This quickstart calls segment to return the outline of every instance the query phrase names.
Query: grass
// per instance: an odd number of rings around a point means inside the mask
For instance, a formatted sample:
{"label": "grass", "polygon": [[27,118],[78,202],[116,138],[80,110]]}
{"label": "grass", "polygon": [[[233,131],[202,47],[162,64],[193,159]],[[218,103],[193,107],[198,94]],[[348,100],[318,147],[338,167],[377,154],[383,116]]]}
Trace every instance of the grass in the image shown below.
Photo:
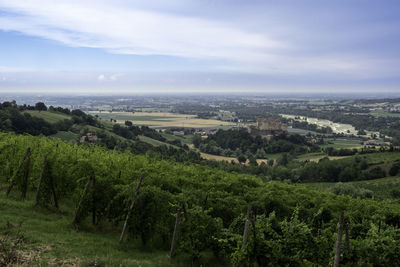
{"label": "grass", "polygon": [[347,158],[352,156],[326,156],[328,155],[322,152],[316,152],[314,153],[309,153],[300,155],[295,159],[298,161],[306,161],[306,160],[310,161],[317,162],[321,159],[327,157],[331,160],[337,160]]}
{"label": "grass", "polygon": [[108,225],[90,226],[86,226],[79,231],[74,228],[71,222],[73,217],[73,205],[67,201],[61,202],[60,211],[53,211],[33,206],[33,192],[31,192],[27,201],[21,201],[17,198],[20,196],[13,191],[9,198],[5,198],[4,193],[5,190],[0,190],[0,208],[1,212],[0,221],[0,232],[1,236],[5,232],[7,222],[17,226],[22,221],[21,229],[25,239],[22,249],[21,254],[25,255],[32,255],[31,262],[22,263],[25,266],[69,265],[90,266],[177,266],[184,266],[184,263],[177,262],[179,258],[171,262],[168,257],[168,251],[150,250],[145,250],[133,242],[128,242],[122,245],[118,244],[120,228],[112,228]]}
{"label": "grass", "polygon": [[157,140],[151,138],[146,136],[138,136],[139,140],[143,142],[147,143],[154,146],[160,146],[164,145],[173,147],[177,149],[179,149],[179,147]]}
{"label": "grass", "polygon": [[[400,189],[400,176],[394,177],[389,177],[372,180],[361,181],[349,182],[346,184],[350,184],[358,188],[362,188],[367,189],[373,191],[373,195],[375,199],[382,200],[391,200],[396,202],[400,202],[399,200],[394,200],[391,194],[393,189]],[[332,191],[336,183],[327,183],[321,182],[319,183],[305,183],[305,185],[309,186],[315,189],[323,191]]]}
{"label": "grass", "polygon": [[23,112],[29,113],[32,116],[41,118],[50,123],[56,123],[65,119],[71,119],[71,117],[65,114],[57,112],[49,111],[42,111],[32,110],[28,110]]}
{"label": "grass", "polygon": [[200,128],[204,128],[224,126],[232,126],[236,124],[228,122],[217,120],[212,120],[202,119],[196,118],[196,115],[183,114],[162,112],[138,112],[134,113],[130,112],[115,112],[111,113],[107,112],[90,112],[91,115],[97,115],[104,120],[108,121],[111,119],[117,120],[118,123],[123,123],[127,120],[131,121],[134,125],[144,125],[154,127],[181,127]]}
{"label": "grass", "polygon": [[68,142],[73,141],[77,141],[77,139],[79,135],[75,133],[68,131],[69,132],[64,131],[60,131],[55,134],[51,136],[57,138],[58,138]]}
{"label": "grass", "polygon": [[371,111],[370,114],[376,117],[393,117],[400,118],[400,113],[393,113],[382,110],[373,110],[375,111]]}
{"label": "grass", "polygon": [[[206,153],[200,152],[201,157],[208,160],[225,161],[230,163],[232,160],[236,163],[239,163],[238,159],[234,157],[230,157],[217,155],[208,154]],[[284,153],[278,153],[276,154],[267,154],[267,159],[257,159],[257,163],[260,164],[261,164],[262,162],[267,163],[269,159],[270,161],[271,159],[275,160],[279,158],[279,156],[283,154]],[[248,165],[248,160],[247,163]]]}
{"label": "grass", "polygon": [[194,135],[176,135],[164,133],[161,135],[169,141],[171,141],[178,140],[182,142],[182,144],[188,144],[186,145],[192,144],[192,140]]}
{"label": "grass", "polygon": [[321,145],[322,148],[331,147],[336,148],[334,149],[349,148],[358,148],[362,147],[362,146],[359,141],[347,140],[336,140],[329,139],[325,140],[328,141],[332,143],[332,144]]}
{"label": "grass", "polygon": [[378,153],[365,154],[360,156],[365,156],[366,159],[368,164],[378,164],[396,161],[396,160],[400,160],[400,152],[376,152]]}

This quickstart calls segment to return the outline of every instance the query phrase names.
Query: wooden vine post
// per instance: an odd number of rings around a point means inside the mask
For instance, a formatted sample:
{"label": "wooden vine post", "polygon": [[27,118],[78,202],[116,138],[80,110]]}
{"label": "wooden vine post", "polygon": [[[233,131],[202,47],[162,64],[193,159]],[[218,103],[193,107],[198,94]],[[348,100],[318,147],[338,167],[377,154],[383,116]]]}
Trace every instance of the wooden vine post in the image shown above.
{"label": "wooden vine post", "polygon": [[121,233],[119,242],[122,243],[123,240],[127,229],[128,222],[130,215],[131,212],[134,206],[135,202],[136,199],[140,192],[140,188],[143,178],[144,174],[142,173],[138,182],[137,185],[134,197],[128,211],[124,224],[123,228]]}
{"label": "wooden vine post", "polygon": [[179,207],[177,211],[176,218],[176,220],[173,234],[172,239],[170,253],[170,258],[171,260],[174,256],[175,255],[176,243],[179,230],[179,226],[181,214],[181,207]]}
{"label": "wooden vine post", "polygon": [[73,222],[73,224],[77,225],[79,218],[79,214],[84,198],[85,197],[94,178],[94,173],[92,173],[89,177],[85,187],[82,195],[78,204],[78,205]]}
{"label": "wooden vine post", "polygon": [[47,154],[44,158],[42,166],[41,173],[38,186],[35,199],[35,205],[38,205],[39,199],[39,195],[44,176],[44,172],[47,164]]}
{"label": "wooden vine post", "polygon": [[50,183],[54,201],[55,207],[58,209],[59,208],[58,201],[56,194],[54,182],[53,176],[51,176],[51,178]]}
{"label": "wooden vine post", "polygon": [[93,174],[92,181],[92,185],[94,192],[93,191],[92,207],[92,224],[95,225],[96,223],[96,205],[95,192],[96,180],[94,175]]}
{"label": "wooden vine post", "polygon": [[25,170],[23,179],[22,190],[22,200],[25,200],[26,198],[27,191],[28,187],[28,182],[30,171],[31,159],[30,155],[32,154],[30,152],[28,158],[27,156],[27,161]]}
{"label": "wooden vine post", "polygon": [[252,211],[251,221],[253,232],[253,238],[254,242],[253,251],[254,255],[256,255],[257,247],[257,234],[255,221],[256,219],[256,215],[254,211]]}
{"label": "wooden vine post", "polygon": [[349,254],[351,249],[350,244],[349,226],[349,222],[347,218],[345,221],[344,227],[345,233],[346,238],[345,241],[346,252]]}
{"label": "wooden vine post", "polygon": [[[31,153],[31,151],[30,147],[28,147],[23,159],[21,161],[18,167],[13,175],[13,176],[11,179],[10,184],[6,192],[6,196],[8,197],[8,196],[16,182],[15,179],[18,172],[22,167],[26,159],[27,161],[28,157],[30,159]],[[25,181],[25,176],[27,181],[27,176],[29,176],[29,169],[30,168],[28,165],[27,169],[24,174],[24,179]],[[30,166],[30,160],[29,161],[28,163]]]}
{"label": "wooden vine post", "polygon": [[344,213],[342,210],[339,216],[338,231],[335,254],[334,261],[334,267],[338,267],[339,265],[341,253],[342,239],[343,231],[344,217]]}
{"label": "wooden vine post", "polygon": [[[42,166],[41,173],[38,186],[37,188],[35,200],[35,205],[38,205],[39,203],[40,192],[42,187],[43,182],[46,182],[44,181],[45,169],[48,167],[47,154],[44,158]],[[50,175],[49,179],[50,186],[52,193],[53,198],[55,207],[58,208],[59,208],[58,204],[58,200],[56,194],[54,182],[54,179],[52,175]]]}
{"label": "wooden vine post", "polygon": [[243,236],[242,245],[242,249],[246,247],[248,239],[248,233],[250,224],[252,209],[251,205],[249,203],[247,210],[246,220],[245,225]]}
{"label": "wooden vine post", "polygon": [[[244,228],[242,244],[241,249],[243,250],[246,248],[248,240],[250,224],[252,220],[252,206],[249,204],[248,203],[246,218],[245,226]],[[244,261],[240,262],[238,266],[245,266],[245,261],[243,260]]]}

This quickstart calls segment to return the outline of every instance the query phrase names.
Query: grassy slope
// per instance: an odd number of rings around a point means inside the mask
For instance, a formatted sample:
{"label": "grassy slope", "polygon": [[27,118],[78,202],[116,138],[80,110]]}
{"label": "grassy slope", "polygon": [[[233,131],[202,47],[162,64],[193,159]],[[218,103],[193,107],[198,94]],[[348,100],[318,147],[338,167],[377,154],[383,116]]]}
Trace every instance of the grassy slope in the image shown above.
{"label": "grassy slope", "polygon": [[[379,200],[388,199],[392,199],[391,192],[394,189],[400,189],[400,176],[394,177],[388,177],[379,179],[363,181],[349,182],[347,183],[356,187],[370,190],[374,192],[374,197]],[[319,183],[306,183],[305,185],[312,187],[312,188],[324,191],[332,191],[336,183],[327,183],[321,182]]]}
{"label": "grassy slope", "polygon": [[[176,261],[173,265],[168,258],[168,253],[165,251],[142,251],[134,248],[132,242],[129,244],[118,245],[119,236],[120,232],[110,232],[106,225],[100,225],[95,228],[88,228],[83,231],[77,231],[73,226],[71,222],[74,210],[70,207],[74,205],[62,205],[59,212],[52,212],[41,208],[35,207],[33,201],[20,201],[17,195],[13,195],[8,199],[4,197],[4,186],[0,193],[0,207],[1,211],[0,222],[0,234],[5,233],[7,221],[15,226],[22,222],[21,230],[26,240],[23,246],[23,254],[34,254],[36,258],[35,262],[23,263],[29,266],[42,264],[61,265],[83,265],[92,264],[95,262],[109,266],[176,266]],[[33,199],[33,193],[27,199]]]}
{"label": "grassy slope", "polygon": [[303,154],[297,157],[296,160],[301,161],[306,161],[306,160],[310,161],[317,162],[321,159],[327,157],[331,160],[337,160],[349,157],[351,156],[329,156],[326,154],[322,152],[314,152],[316,153],[311,153]]}
{"label": "grassy slope", "polygon": [[345,140],[331,140],[327,139],[326,141],[329,141],[333,143],[334,144],[331,144],[321,145],[322,148],[331,147],[338,149],[345,148],[358,148],[362,146],[359,141]]}
{"label": "grassy slope", "polygon": [[69,131],[68,132],[64,131],[59,131],[59,132],[51,136],[57,138],[58,138],[65,141],[69,142],[70,141],[77,141],[79,134],[74,133]]}
{"label": "grassy slope", "polygon": [[59,121],[61,121],[65,119],[71,119],[71,116],[69,116],[65,114],[57,112],[46,111],[29,110],[25,111],[23,111],[33,116],[37,117],[42,118],[46,121],[50,123],[55,123]]}
{"label": "grassy slope", "polygon": [[370,114],[376,117],[396,117],[400,118],[400,113],[392,113],[381,110],[377,110],[375,111],[371,111]]}

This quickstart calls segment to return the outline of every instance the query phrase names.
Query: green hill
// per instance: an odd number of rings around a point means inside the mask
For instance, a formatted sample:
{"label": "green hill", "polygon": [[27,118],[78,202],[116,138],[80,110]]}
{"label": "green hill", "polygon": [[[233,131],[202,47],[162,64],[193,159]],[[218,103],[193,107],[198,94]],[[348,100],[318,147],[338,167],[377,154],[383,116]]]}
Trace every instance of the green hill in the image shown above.
{"label": "green hill", "polygon": [[23,112],[25,112],[35,117],[41,118],[50,123],[56,123],[63,120],[67,119],[71,119],[71,116],[59,112],[51,111],[43,111],[31,110],[27,110]]}
{"label": "green hill", "polygon": [[[346,265],[369,266],[386,266],[399,263],[400,243],[400,205],[321,192],[302,185],[291,185],[279,182],[263,182],[255,176],[227,172],[195,164],[168,161],[149,155],[136,155],[91,145],[79,146],[65,143],[57,139],[0,133],[0,177],[1,241],[9,248],[4,255],[14,251],[20,264],[31,265],[46,263],[78,265],[131,266],[205,265],[212,266],[228,266],[245,262],[255,266],[307,266],[314,265],[327,266],[332,263],[336,237],[338,214],[343,210],[349,227],[348,236],[351,250],[343,250],[342,263]],[[177,213],[181,212],[176,257],[170,261],[168,256]],[[248,241],[242,248],[243,232],[246,220],[246,211],[250,203],[252,207],[254,223],[250,223]],[[135,203],[130,214],[126,239],[122,245],[118,242],[122,227],[133,199]],[[35,193],[41,176],[43,177],[38,206],[34,207]],[[139,195],[134,198],[139,176],[144,173]],[[52,180],[60,208],[55,208],[51,186]],[[21,201],[21,194],[26,188],[28,193],[25,201]],[[89,184],[88,191],[84,194],[85,185],[94,178],[96,183]],[[4,196],[10,184],[14,185],[9,196]],[[43,167],[43,159],[47,154],[48,164]],[[32,155],[26,154],[28,146]],[[21,241],[19,246],[12,246],[17,242]]]}

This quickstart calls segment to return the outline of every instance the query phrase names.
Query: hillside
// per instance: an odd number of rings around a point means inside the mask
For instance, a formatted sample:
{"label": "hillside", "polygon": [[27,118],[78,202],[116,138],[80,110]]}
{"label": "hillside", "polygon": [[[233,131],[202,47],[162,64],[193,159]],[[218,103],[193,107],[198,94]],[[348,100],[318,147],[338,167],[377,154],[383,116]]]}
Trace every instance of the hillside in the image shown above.
{"label": "hillside", "polygon": [[[261,266],[292,265],[308,266],[312,264],[327,266],[332,262],[339,211],[343,210],[349,223],[349,238],[351,250],[345,250],[342,261],[347,264],[384,266],[397,261],[400,250],[400,205],[354,198],[316,191],[300,185],[290,185],[278,182],[265,183],[255,176],[231,173],[195,164],[167,161],[149,156],[134,155],[129,152],[119,152],[95,146],[75,146],[56,139],[0,133],[0,163],[3,167],[0,171],[1,190],[0,205],[2,212],[0,223],[2,227],[2,238],[14,242],[17,238],[18,223],[22,222],[21,230],[24,237],[20,247],[15,247],[21,263],[31,265],[40,262],[47,262],[76,264],[131,265],[147,266],[177,264],[230,265],[234,263],[247,262]],[[143,181],[128,223],[127,239],[120,246],[118,239],[141,173],[143,173]],[[247,247],[241,248],[242,238],[248,204],[252,205],[255,230],[250,227]],[[168,255],[175,223],[175,215],[179,209],[182,213],[174,260],[170,261]],[[38,206],[34,207],[35,194],[41,174],[44,180]],[[54,182],[59,208],[55,208],[49,180]],[[91,185],[87,195],[83,194],[85,185],[90,177],[95,177],[95,186]],[[29,146],[32,153],[28,160],[22,160]],[[11,182],[14,186],[8,197],[3,197]],[[20,201],[24,188],[27,188],[26,201]],[[47,154],[48,163],[43,169],[43,159]],[[29,166],[28,183],[24,178]],[[34,250],[37,257],[27,258]],[[10,231],[4,227],[12,224]],[[81,203],[80,210],[75,208]]]}

